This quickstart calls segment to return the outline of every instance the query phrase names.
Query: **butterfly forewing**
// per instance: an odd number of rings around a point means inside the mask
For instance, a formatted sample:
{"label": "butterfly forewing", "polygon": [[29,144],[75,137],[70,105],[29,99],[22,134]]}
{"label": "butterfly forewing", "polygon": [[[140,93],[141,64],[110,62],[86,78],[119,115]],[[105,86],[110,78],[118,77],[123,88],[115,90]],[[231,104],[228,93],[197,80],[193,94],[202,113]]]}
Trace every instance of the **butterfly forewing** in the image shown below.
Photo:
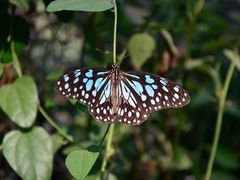
{"label": "butterfly forewing", "polygon": [[190,101],[190,97],[186,91],[182,88],[176,84],[164,78],[147,73],[134,71],[130,71],[132,72],[123,73],[119,85],[121,92],[119,95],[123,100],[124,103],[121,104],[118,114],[120,118],[120,122],[128,124],[140,124],[146,120],[148,116],[151,112],[165,108],[174,108],[181,107],[185,105]]}
{"label": "butterfly forewing", "polygon": [[86,68],[82,69],[78,69],[67,73],[60,77],[57,83],[57,90],[63,95],[69,98],[77,99],[79,101],[83,104],[87,106],[93,117],[98,120],[108,123],[112,122],[114,118],[113,117],[111,101],[110,102],[112,84],[111,79],[111,69],[93,68]]}

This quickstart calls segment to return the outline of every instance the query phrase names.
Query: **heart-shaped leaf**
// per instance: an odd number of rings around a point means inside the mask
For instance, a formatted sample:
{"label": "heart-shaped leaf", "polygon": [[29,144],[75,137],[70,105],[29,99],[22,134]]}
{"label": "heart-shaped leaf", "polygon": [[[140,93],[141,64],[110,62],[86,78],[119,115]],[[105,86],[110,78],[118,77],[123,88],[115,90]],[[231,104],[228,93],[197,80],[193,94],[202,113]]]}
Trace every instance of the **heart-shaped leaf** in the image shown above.
{"label": "heart-shaped leaf", "polygon": [[104,11],[112,8],[113,6],[113,1],[111,0],[66,0],[55,0],[48,5],[47,10],[49,12],[54,12],[64,10],[80,11],[95,12]]}
{"label": "heart-shaped leaf", "polygon": [[134,34],[130,39],[128,43],[128,47],[132,62],[134,65],[136,69],[140,69],[147,60],[147,59],[151,57],[156,45],[154,38],[150,35],[146,33],[136,33],[138,34]]}
{"label": "heart-shaped leaf", "polygon": [[3,86],[0,90],[0,106],[3,110],[15,123],[24,128],[29,127],[32,125],[36,117],[38,101],[37,89],[35,84],[31,77],[26,77],[26,76],[16,80],[13,84]]}
{"label": "heart-shaped leaf", "polygon": [[68,169],[72,175],[74,177],[81,180],[82,179],[86,177],[97,159],[99,155],[99,152],[91,152],[87,150],[81,150],[77,151],[74,151],[69,154],[66,159],[65,163]]}
{"label": "heart-shaped leaf", "polygon": [[12,131],[5,136],[3,142],[3,154],[6,159],[10,165],[14,170],[22,179],[29,180],[35,179],[36,180],[46,180],[50,179],[52,171],[53,155],[52,146],[52,142],[50,137],[44,129],[40,127],[35,127],[30,131],[26,133],[18,131]]}

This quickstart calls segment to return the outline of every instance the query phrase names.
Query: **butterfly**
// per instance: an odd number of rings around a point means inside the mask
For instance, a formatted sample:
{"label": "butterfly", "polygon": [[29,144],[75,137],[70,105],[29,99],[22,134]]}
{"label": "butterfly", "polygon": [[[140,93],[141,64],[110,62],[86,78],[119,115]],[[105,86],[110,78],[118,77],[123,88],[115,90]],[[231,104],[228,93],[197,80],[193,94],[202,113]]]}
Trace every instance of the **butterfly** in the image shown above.
{"label": "butterfly", "polygon": [[166,108],[178,108],[187,105],[190,101],[190,96],[183,88],[165,78],[154,75],[146,72],[134,71],[125,72],[121,71],[118,64],[114,64],[111,68],[88,68],[78,69],[69,72],[60,77],[57,82],[57,90],[64,96],[68,98],[72,98],[77,100],[88,107],[90,113],[95,119],[105,123],[113,123],[117,118],[120,123],[131,125],[139,125],[146,120],[151,112]]}

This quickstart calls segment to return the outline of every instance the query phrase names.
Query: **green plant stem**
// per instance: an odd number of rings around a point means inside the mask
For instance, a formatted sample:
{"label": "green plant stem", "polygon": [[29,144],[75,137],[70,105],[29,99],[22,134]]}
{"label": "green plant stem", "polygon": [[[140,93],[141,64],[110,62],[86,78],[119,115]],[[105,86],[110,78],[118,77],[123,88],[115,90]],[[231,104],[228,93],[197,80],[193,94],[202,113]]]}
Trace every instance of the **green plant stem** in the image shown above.
{"label": "green plant stem", "polygon": [[98,146],[100,147],[104,141],[105,138],[108,133],[110,126],[109,124],[108,126],[101,141]]}
{"label": "green plant stem", "polygon": [[113,63],[116,64],[116,44],[117,30],[117,8],[116,1],[114,0],[114,25],[113,40]]}
{"label": "green plant stem", "polygon": [[65,138],[70,142],[74,142],[73,141],[72,137],[68,135],[57,125],[45,111],[40,105],[39,106],[38,108],[41,113],[44,117],[49,123],[50,124],[56,129],[59,134]]}
{"label": "green plant stem", "polygon": [[210,156],[208,163],[207,169],[205,177],[205,180],[210,180],[212,172],[213,165],[216,154],[216,152],[219,140],[221,130],[223,113],[224,109],[224,106],[231,79],[232,76],[234,71],[235,65],[236,64],[232,63],[231,64],[228,70],[227,76],[225,80],[223,88],[220,96],[218,97],[220,98],[219,101],[218,112],[216,126],[213,143],[211,151]]}
{"label": "green plant stem", "polygon": [[203,8],[205,3],[205,0],[198,0],[198,1],[195,6],[193,11],[190,16],[190,20],[189,25],[186,36],[186,47],[185,60],[187,61],[191,59],[191,52],[192,40],[192,36],[193,32],[196,22],[197,18],[199,14]]}
{"label": "green plant stem", "polygon": [[[101,179],[104,179],[104,174],[106,170],[107,163],[109,158],[113,153],[112,142],[114,130],[114,124],[110,124],[104,136],[105,137],[108,132],[108,135],[106,147],[106,151],[104,155],[103,160],[101,167]],[[117,8],[116,1],[114,0],[114,22],[113,39],[113,63],[116,64],[116,45],[117,27]],[[103,142],[99,143],[102,144],[102,143]]]}
{"label": "green plant stem", "polygon": [[112,154],[113,153],[113,149],[111,143],[112,145],[112,140],[114,129],[114,124],[111,124],[109,128],[108,139],[107,138],[106,150],[105,155],[104,155],[102,164],[101,168],[101,172],[104,173],[106,169],[107,162],[109,158]]}
{"label": "green plant stem", "polygon": [[14,68],[15,68],[17,73],[19,77],[22,77],[22,72],[19,60],[15,50],[14,42],[15,41],[11,40],[11,53],[12,55]]}
{"label": "green plant stem", "polygon": [[4,145],[0,144],[0,152],[2,150],[3,146]]}

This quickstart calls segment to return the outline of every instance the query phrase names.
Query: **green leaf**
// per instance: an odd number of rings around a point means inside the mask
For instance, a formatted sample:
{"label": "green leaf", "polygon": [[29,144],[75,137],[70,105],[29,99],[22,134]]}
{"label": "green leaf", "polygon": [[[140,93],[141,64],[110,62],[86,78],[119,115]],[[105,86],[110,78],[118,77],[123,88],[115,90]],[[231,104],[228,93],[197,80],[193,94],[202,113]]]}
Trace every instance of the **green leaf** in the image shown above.
{"label": "green leaf", "polygon": [[214,170],[212,174],[211,180],[236,180],[240,179],[238,178],[233,175],[235,173],[224,172],[226,171],[220,170]]}
{"label": "green leaf", "polygon": [[239,119],[240,119],[240,110],[239,112],[240,107],[237,103],[231,102],[233,103],[229,103],[229,105],[225,106],[224,109],[224,113],[226,113],[232,116],[234,116]]}
{"label": "green leaf", "polygon": [[37,90],[36,86],[32,78],[30,77],[25,76],[16,80],[13,84],[3,86],[0,90],[0,106],[3,110],[11,119],[13,121],[21,127],[26,128],[26,127],[30,127],[34,122],[36,117],[38,101],[38,97]]}
{"label": "green leaf", "polygon": [[155,49],[156,45],[154,38],[150,35],[146,33],[136,33],[138,34],[134,34],[130,39],[128,43],[128,47],[131,58],[132,61],[136,69],[140,69],[147,60],[147,59],[151,57],[154,49]]}
{"label": "green leaf", "polygon": [[78,179],[82,179],[86,177],[97,159],[99,155],[99,152],[92,152],[85,150],[81,150],[79,151],[75,151],[70,153],[67,157],[65,163],[72,176]]}
{"label": "green leaf", "polygon": [[234,152],[224,147],[219,147],[217,151],[216,158],[216,163],[222,167],[226,169],[232,169],[230,170],[238,169],[240,166],[239,160],[238,159],[236,155],[235,153],[234,155]]}
{"label": "green leaf", "polygon": [[[93,174],[95,175],[88,176],[83,180],[101,180],[101,174]],[[118,179],[114,174],[111,173],[106,175],[107,177],[103,179],[113,180],[117,180]]]}
{"label": "green leaf", "polygon": [[9,2],[17,6],[18,7],[20,7],[26,10],[29,10],[29,0],[9,0]]}
{"label": "green leaf", "polygon": [[5,136],[3,140],[3,154],[9,164],[14,170],[22,179],[29,180],[35,179],[36,180],[46,180],[50,179],[52,171],[53,158],[52,143],[51,139],[47,132],[41,127],[36,127],[27,133],[23,133],[19,131],[12,131]]}
{"label": "green leaf", "polygon": [[72,152],[74,151],[85,150],[85,148],[83,148],[82,143],[81,141],[81,147],[79,144],[69,145],[65,147],[64,146],[63,153],[64,155],[68,155]]}
{"label": "green leaf", "polygon": [[[1,64],[6,66],[7,65],[13,64],[14,62],[13,63],[13,58],[12,54],[11,49],[2,49],[0,48],[1,53],[0,58],[0,66]],[[14,47],[16,55],[20,56],[26,47],[26,44],[25,44],[18,42],[14,42]],[[20,34],[19,36],[21,36]]]}
{"label": "green leaf", "polygon": [[71,104],[76,108],[81,111],[85,113],[89,113],[89,112],[86,106],[85,106],[76,100],[74,99],[68,99]]}
{"label": "green leaf", "polygon": [[95,12],[104,11],[113,8],[113,1],[111,0],[73,0],[55,0],[48,5],[47,10],[49,12],[54,12],[64,10],[80,11]]}
{"label": "green leaf", "polygon": [[54,71],[50,73],[49,73],[46,78],[46,80],[50,81],[54,81],[58,79],[63,73],[63,72],[58,71]]}
{"label": "green leaf", "polygon": [[174,163],[175,161],[175,168],[178,170],[184,170],[189,169],[192,165],[192,161],[186,151],[187,150],[185,150],[182,148],[177,148],[175,152]]}
{"label": "green leaf", "polygon": [[51,136],[52,144],[53,151],[54,153],[58,151],[59,148],[67,143],[68,142],[63,140],[65,139],[60,135],[57,133],[55,134],[54,134]]}

